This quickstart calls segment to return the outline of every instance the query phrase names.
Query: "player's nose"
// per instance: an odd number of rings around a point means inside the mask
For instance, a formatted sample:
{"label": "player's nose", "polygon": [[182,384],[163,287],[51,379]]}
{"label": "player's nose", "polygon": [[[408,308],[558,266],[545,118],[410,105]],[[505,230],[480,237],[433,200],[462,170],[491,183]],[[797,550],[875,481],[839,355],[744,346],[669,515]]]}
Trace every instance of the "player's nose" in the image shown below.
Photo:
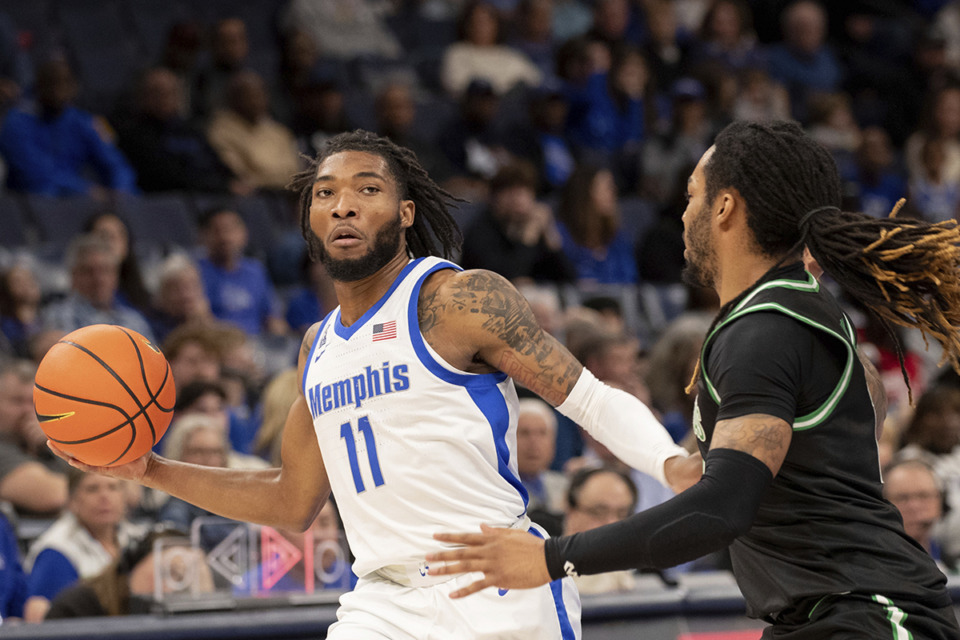
{"label": "player's nose", "polygon": [[353,217],[358,214],[358,208],[356,199],[350,193],[342,193],[336,198],[331,211],[334,218],[342,218]]}

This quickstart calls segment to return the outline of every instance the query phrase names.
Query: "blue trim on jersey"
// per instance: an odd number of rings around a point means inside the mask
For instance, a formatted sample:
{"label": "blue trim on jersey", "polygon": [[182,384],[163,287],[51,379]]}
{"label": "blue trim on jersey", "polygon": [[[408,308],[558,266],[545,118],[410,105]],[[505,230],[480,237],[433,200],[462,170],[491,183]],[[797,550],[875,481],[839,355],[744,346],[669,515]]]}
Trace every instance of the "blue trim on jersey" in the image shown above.
{"label": "blue trim on jersey", "polygon": [[507,378],[506,374],[499,372],[484,374],[458,373],[450,370],[436,361],[427,348],[419,328],[419,323],[417,311],[420,289],[426,277],[438,270],[451,268],[462,272],[461,267],[449,262],[441,262],[428,269],[419,279],[412,290],[408,307],[408,327],[412,345],[420,361],[429,371],[442,380],[450,383],[469,388],[482,385],[499,384]]}
{"label": "blue trim on jersey", "polygon": [[419,258],[409,262],[403,269],[382,297],[356,321],[349,328],[343,325],[339,306],[337,309],[337,319],[333,326],[336,334],[345,340],[349,340],[359,329],[363,327],[368,320],[379,311],[397,288],[423,258]]}
{"label": "blue trim on jersey", "polygon": [[528,493],[518,476],[514,475],[509,467],[510,451],[506,441],[506,437],[510,422],[509,411],[505,399],[498,386],[474,387],[465,388],[471,398],[486,418],[491,427],[497,454],[498,472],[509,484],[515,488],[522,498],[525,512],[529,501]]}
{"label": "blue trim on jersey", "polygon": [[[563,589],[562,580],[568,578],[561,578],[551,582],[550,586],[558,616],[559,623],[561,631],[561,638],[564,640],[576,640],[576,635],[570,622],[563,597]],[[532,525],[527,532],[544,540],[544,535]]]}
{"label": "blue trim on jersey", "polygon": [[305,397],[307,396],[307,392],[306,383],[308,370],[313,360],[315,350],[320,339],[323,334],[325,326],[334,313],[331,310],[324,318],[315,336],[304,367],[301,384],[301,388]]}
{"label": "blue trim on jersey", "polygon": [[499,372],[484,374],[456,373],[441,365],[428,350],[419,328],[417,309],[420,289],[427,276],[438,270],[450,268],[462,271],[460,267],[452,263],[444,261],[429,268],[414,285],[408,306],[408,324],[411,343],[420,362],[432,373],[440,379],[448,383],[464,387],[491,426],[498,460],[498,472],[510,485],[514,487],[522,498],[525,511],[529,500],[528,494],[518,476],[514,475],[509,467],[510,451],[505,439],[510,423],[506,401],[498,385],[508,378],[505,373]]}

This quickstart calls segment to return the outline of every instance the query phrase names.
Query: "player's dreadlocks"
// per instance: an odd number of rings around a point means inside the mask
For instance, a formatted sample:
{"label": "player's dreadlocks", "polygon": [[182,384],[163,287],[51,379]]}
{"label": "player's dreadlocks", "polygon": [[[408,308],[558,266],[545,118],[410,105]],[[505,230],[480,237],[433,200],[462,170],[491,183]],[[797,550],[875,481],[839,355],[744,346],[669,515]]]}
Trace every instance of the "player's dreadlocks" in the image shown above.
{"label": "player's dreadlocks", "polygon": [[462,201],[438,186],[425,171],[412,151],[397,145],[387,138],[362,130],[342,133],[330,139],[305,170],[295,176],[289,188],[300,192],[299,217],[301,232],[307,243],[310,257],[317,260],[320,241],[310,227],[310,210],[315,179],[319,165],[330,156],[345,151],[359,151],[376,155],[384,159],[391,174],[396,182],[400,199],[413,201],[416,206],[414,223],[406,232],[407,247],[413,257],[436,256],[451,259],[462,245],[462,233],[448,210],[449,206]]}
{"label": "player's dreadlocks", "polygon": [[[875,314],[895,341],[903,375],[909,387],[901,346],[891,325],[915,328],[943,345],[944,359],[960,370],[960,231],[954,221],[933,224],[913,219],[895,219],[896,208],[888,218],[877,219],[861,213],[841,211],[841,184],[835,163],[828,151],[805,134],[797,124],[786,122],[760,123],[735,122],[717,136],[713,154],[704,168],[706,200],[711,203],[723,188],[735,188],[746,202],[748,225],[761,252],[781,260],[757,282],[765,281],[787,259],[798,258],[805,245],[819,264],[848,293]],[[710,331],[752,290],[753,286],[721,307]]]}

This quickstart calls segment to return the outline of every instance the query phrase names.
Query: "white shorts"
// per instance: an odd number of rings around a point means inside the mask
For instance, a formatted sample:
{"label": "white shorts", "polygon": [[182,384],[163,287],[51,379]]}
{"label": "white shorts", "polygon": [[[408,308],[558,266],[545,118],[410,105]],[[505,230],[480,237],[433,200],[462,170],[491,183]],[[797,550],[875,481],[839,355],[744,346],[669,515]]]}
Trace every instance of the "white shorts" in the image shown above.
{"label": "white shorts", "polygon": [[341,596],[337,622],[330,626],[327,633],[328,640],[367,640],[373,638],[396,640],[468,640],[477,639],[556,640],[580,640],[580,599],[572,580],[568,577],[534,589],[508,590],[500,596],[500,590],[493,588],[456,600],[449,598],[449,593],[478,579],[481,574],[465,574],[435,585],[415,587],[401,585],[373,574],[359,580],[354,590]]}
{"label": "white shorts", "polygon": [[[337,622],[330,626],[327,633],[328,640],[365,640],[373,638],[396,640],[474,640],[488,639],[509,640],[581,640],[581,605],[578,590],[570,577],[532,589],[501,590],[491,587],[461,599],[451,599],[448,594],[483,577],[478,572],[449,578],[425,575],[422,566],[392,568],[360,578],[354,590],[341,596]],[[528,527],[531,534],[543,538],[547,536],[543,528],[526,520],[516,526]]]}

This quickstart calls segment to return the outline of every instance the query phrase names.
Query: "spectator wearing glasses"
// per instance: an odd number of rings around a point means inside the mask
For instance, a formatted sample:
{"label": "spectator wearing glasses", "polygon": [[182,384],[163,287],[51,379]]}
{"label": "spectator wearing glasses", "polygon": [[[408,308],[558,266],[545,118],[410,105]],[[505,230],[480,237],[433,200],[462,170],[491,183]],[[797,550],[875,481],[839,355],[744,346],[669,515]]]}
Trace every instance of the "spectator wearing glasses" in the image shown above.
{"label": "spectator wearing glasses", "polygon": [[[564,523],[564,535],[570,535],[622,520],[633,514],[638,498],[637,487],[626,471],[609,466],[582,468],[572,476],[567,496],[568,503]],[[636,584],[634,571],[625,570],[595,575],[574,576],[580,594],[599,593],[632,590]]]}

